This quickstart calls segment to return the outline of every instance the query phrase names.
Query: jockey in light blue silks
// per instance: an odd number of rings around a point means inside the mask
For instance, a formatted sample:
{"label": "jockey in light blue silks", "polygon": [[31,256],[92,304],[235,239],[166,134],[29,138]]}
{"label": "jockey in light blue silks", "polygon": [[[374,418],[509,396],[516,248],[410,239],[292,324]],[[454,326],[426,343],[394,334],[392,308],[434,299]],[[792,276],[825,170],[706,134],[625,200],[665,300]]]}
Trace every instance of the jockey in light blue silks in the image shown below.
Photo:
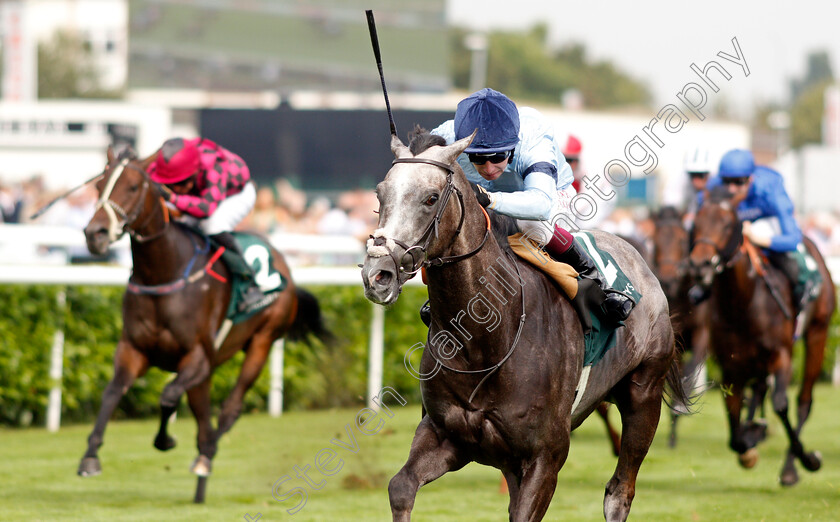
{"label": "jockey in light blue silks", "polygon": [[568,215],[570,202],[577,192],[572,186],[573,174],[561,151],[561,145],[555,140],[555,128],[544,116],[534,109],[526,107],[519,108],[502,93],[486,88],[470,95],[458,104],[454,119],[446,121],[430,132],[445,139],[448,145],[477,131],[472,142],[458,158],[459,164],[476,192],[479,203],[495,212],[515,218],[520,229],[526,236],[535,241],[554,259],[572,266],[582,278],[596,280],[606,295],[603,307],[607,319],[616,322],[626,319],[635,304],[628,297],[613,290],[598,270],[593,260],[573,239],[570,233],[556,223],[561,216]]}
{"label": "jockey in light blue silks", "polygon": [[733,196],[745,196],[737,209],[738,216],[743,222],[743,235],[756,245],[762,248],[772,265],[780,269],[790,281],[797,314],[819,290],[819,278],[815,278],[816,265],[806,253],[801,230],[794,217],[793,204],[785,189],[782,176],[774,170],[764,166],[756,166],[751,151],[736,149],[728,152],[721,159],[718,176],[709,181],[708,190],[720,185],[725,185]]}

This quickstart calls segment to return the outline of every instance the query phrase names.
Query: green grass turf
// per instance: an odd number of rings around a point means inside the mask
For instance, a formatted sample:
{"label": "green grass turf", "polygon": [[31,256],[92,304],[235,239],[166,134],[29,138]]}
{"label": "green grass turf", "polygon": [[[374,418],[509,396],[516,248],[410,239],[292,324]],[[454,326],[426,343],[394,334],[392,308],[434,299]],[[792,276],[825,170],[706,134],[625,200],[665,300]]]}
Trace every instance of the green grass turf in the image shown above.
{"label": "green grass turf", "polygon": [[[172,427],[180,445],[166,454],[153,450],[151,443],[157,426],[154,421],[115,422],[110,425],[100,454],[104,474],[83,480],[74,474],[91,426],[68,426],[53,435],[42,429],[0,430],[0,520],[243,520],[246,513],[261,520],[329,521],[390,520],[386,482],[403,465],[419,415],[418,404],[394,410],[379,433],[366,437],[353,428],[359,448],[355,455],[329,444],[333,436],[348,441],[343,426],[354,421],[358,409],[288,413],[277,420],[262,414],[244,416],[222,442],[209,485],[206,505],[191,504],[196,479],[187,470],[195,455],[193,419],[181,416]],[[839,520],[840,497],[840,390],[822,384],[816,391],[815,406],[803,437],[807,448],[822,451],[824,468],[813,474],[800,470],[801,483],[792,489],[777,485],[786,441],[777,418],[770,416],[770,438],[760,446],[761,459],[754,470],[741,470],[729,448],[720,392],[710,392],[701,400],[699,414],[681,421],[679,446],[674,450],[667,448],[667,418],[663,417],[656,439],[641,470],[631,514],[632,520],[750,521]],[[573,434],[570,456],[559,475],[558,487],[545,520],[602,520],[603,489],[615,466],[600,419],[594,416]],[[507,520],[507,496],[498,494],[500,472],[474,464],[420,489],[413,513],[415,521],[480,520]],[[305,506],[294,516],[287,514],[299,497],[280,503],[272,498],[272,485],[285,474],[293,477],[283,488],[306,485],[294,475],[293,466],[311,465],[309,475],[324,484],[319,491],[306,486],[309,495]],[[336,475],[324,477],[313,466],[316,453],[322,448],[333,447],[345,464]]]}

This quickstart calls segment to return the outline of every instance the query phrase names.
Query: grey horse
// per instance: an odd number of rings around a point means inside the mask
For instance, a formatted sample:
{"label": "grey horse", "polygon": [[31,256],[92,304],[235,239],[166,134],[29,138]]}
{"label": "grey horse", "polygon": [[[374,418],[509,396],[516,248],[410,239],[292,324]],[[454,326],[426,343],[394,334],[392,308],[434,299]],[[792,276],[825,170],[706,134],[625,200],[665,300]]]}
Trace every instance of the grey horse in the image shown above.
{"label": "grey horse", "polygon": [[623,429],[617,467],[605,490],[604,515],[608,521],[626,520],[634,497],[636,476],[652,442],[658,424],[666,380],[673,400],[688,409],[688,401],[680,387],[676,351],[667,302],[659,283],[635,248],[612,234],[592,232],[599,247],[609,251],[643,296],[624,326],[619,328],[616,345],[597,363],[584,369],[584,330],[575,309],[556,284],[531,265],[513,257],[504,232],[506,218],[484,213],[456,160],[473,137],[468,137],[448,146],[407,147],[394,135],[390,146],[397,160],[377,189],[380,228],[372,236],[361,272],[367,299],[386,306],[398,300],[403,283],[425,266],[432,314],[428,340],[418,369],[424,414],[413,439],[408,461],[389,483],[389,497],[394,521],[408,521],[419,487],[474,461],[501,469],[509,485],[511,521],[542,520],[554,494],[558,474],[568,455],[571,432],[605,399],[618,405]]}

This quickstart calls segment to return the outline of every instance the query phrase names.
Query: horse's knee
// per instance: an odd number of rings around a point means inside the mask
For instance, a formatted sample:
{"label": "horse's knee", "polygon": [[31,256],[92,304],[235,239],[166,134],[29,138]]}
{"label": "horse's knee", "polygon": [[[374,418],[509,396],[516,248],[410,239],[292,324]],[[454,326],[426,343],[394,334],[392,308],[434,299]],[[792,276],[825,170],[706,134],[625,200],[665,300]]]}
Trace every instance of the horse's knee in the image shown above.
{"label": "horse's knee", "polygon": [[389,483],[388,489],[391,508],[394,513],[399,513],[410,512],[413,507],[414,502],[419,485],[409,477],[405,470],[401,470],[398,474],[393,477]]}
{"label": "horse's knee", "polygon": [[160,404],[162,410],[175,410],[177,406],[183,391],[174,387],[167,386],[161,393]]}

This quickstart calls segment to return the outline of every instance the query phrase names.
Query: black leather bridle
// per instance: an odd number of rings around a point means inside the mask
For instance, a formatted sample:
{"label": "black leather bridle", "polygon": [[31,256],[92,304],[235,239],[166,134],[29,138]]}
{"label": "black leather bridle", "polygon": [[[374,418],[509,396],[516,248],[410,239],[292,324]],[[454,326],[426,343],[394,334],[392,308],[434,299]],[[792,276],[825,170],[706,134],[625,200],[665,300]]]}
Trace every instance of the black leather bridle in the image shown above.
{"label": "black leather bridle", "polygon": [[[453,178],[454,171],[450,165],[432,159],[412,157],[414,158],[398,158],[392,161],[392,165],[399,163],[419,163],[432,165],[444,169],[447,173],[446,185],[440,197],[435,215],[426,227],[417,242],[411,245],[397,239],[389,238],[405,250],[401,260],[388,248],[388,254],[392,259],[399,274],[407,279],[413,276],[424,267],[439,267],[466,259],[473,256],[483,248],[490,234],[489,220],[484,236],[480,244],[468,253],[450,256],[440,256],[430,259],[427,255],[427,250],[432,240],[437,238],[439,226],[444,212],[453,192],[457,195],[460,208],[460,216],[458,224],[449,245],[455,241],[461,230],[465,217],[465,209],[462,192],[454,185]],[[370,235],[374,246],[386,247],[387,237]],[[406,270],[403,260],[406,254],[411,256],[410,269]]]}

